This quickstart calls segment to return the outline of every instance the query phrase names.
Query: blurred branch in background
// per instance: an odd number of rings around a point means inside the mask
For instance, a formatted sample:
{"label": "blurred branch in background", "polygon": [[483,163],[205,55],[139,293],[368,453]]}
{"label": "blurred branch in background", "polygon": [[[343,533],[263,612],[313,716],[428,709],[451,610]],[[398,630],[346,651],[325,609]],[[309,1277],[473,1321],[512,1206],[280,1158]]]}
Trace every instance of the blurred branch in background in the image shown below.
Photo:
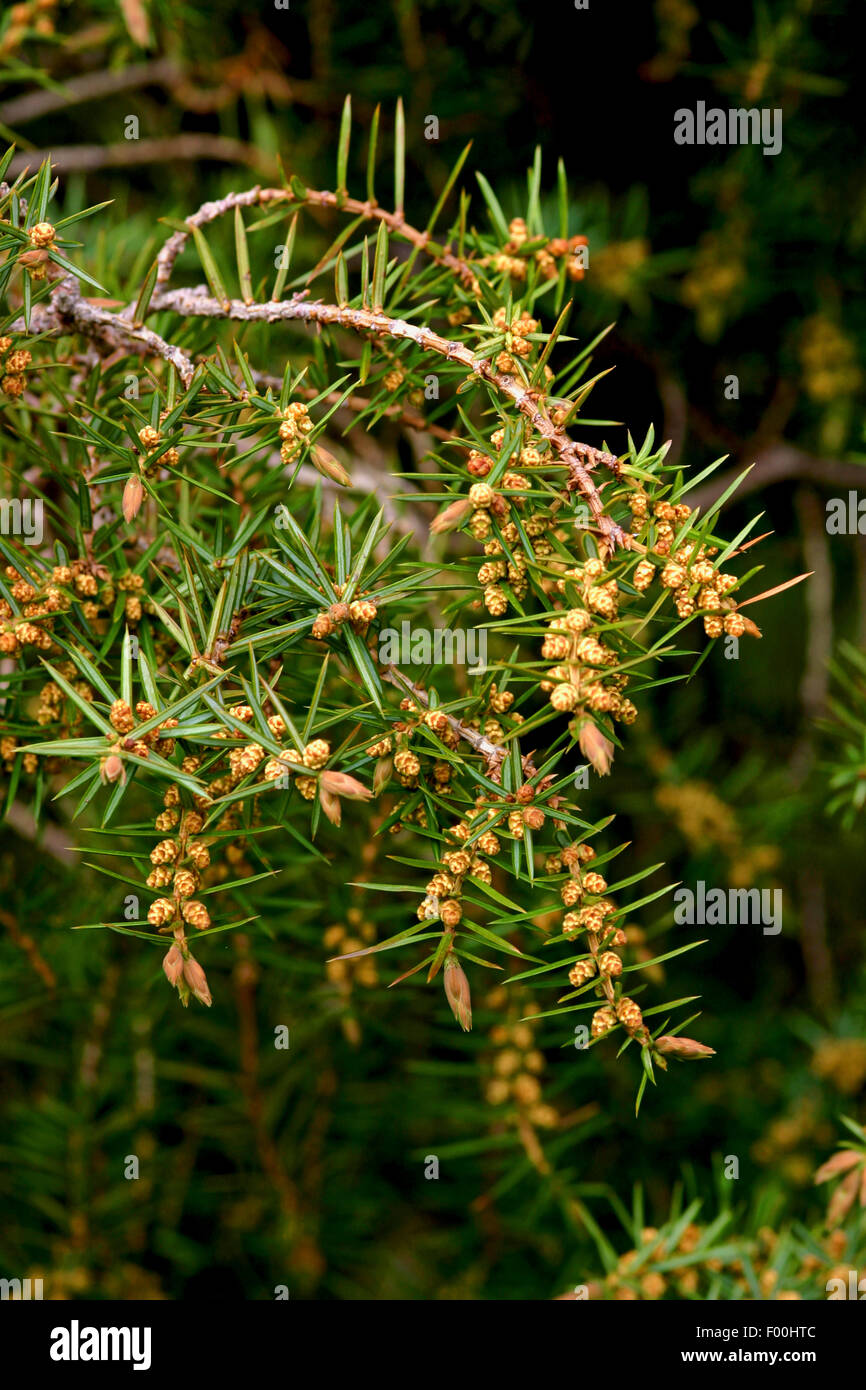
{"label": "blurred branch in background", "polygon": [[30,150],[17,154],[10,163],[9,172],[12,178],[27,169],[34,169],[50,155],[53,169],[59,174],[90,172],[115,169],[127,169],[140,165],[171,165],[177,162],[215,161],[235,166],[247,166],[269,178],[278,173],[278,162],[271,156],[252,145],[236,140],[204,133],[189,133],[157,139],[144,139],[129,143],[58,146],[46,151]]}

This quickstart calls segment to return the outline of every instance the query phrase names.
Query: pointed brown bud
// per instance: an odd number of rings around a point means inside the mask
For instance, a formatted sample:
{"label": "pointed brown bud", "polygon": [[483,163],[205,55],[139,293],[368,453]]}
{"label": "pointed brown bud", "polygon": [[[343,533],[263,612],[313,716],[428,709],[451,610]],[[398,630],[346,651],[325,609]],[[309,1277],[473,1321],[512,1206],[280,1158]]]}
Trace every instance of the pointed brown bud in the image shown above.
{"label": "pointed brown bud", "polygon": [[456,527],[471,508],[471,504],[467,498],[460,498],[447,506],[431,523],[430,529],[432,534],[441,534]]}
{"label": "pointed brown bud", "polygon": [[138,475],[134,474],[128,478],[124,488],[122,500],[122,508],[125,521],[129,524],[134,520],[140,508],[144,495],[144,488],[141,479]]}
{"label": "pointed brown bud", "polygon": [[314,466],[320,474],[344,486],[350,486],[351,478],[340,462],[326,449],[322,446],[317,444],[311,449],[311,458]]}
{"label": "pointed brown bud", "polygon": [[371,798],[372,792],[355,778],[337,771],[327,770],[321,774],[321,786],[327,792],[333,795],[353,800],[367,800]]}
{"label": "pointed brown bud", "polygon": [[660,1054],[676,1056],[684,1060],[691,1060],[715,1055],[715,1050],[693,1039],[674,1035],[665,1035],[655,1040],[654,1047]]}
{"label": "pointed brown bud", "polygon": [[817,1169],[814,1176],[814,1183],[818,1185],[844,1173],[864,1160],[864,1155],[856,1150],[841,1150],[835,1154]]}
{"label": "pointed brown bud", "polygon": [[36,268],[46,263],[49,259],[49,255],[47,251],[39,248],[35,248],[21,254],[18,258],[18,263],[30,269]]}
{"label": "pointed brown bud", "polygon": [[378,797],[387,785],[390,779],[393,767],[393,758],[390,756],[383,756],[378,759],[374,770],[373,779],[373,792],[374,796]]}
{"label": "pointed brown bud", "polygon": [[581,751],[599,775],[603,776],[609,774],[614,752],[614,745],[601,732],[592,720],[586,720],[580,728],[578,739]]}
{"label": "pointed brown bud", "polygon": [[329,821],[336,826],[340,826],[342,810],[340,800],[320,782],[319,789],[319,800],[321,807]]}
{"label": "pointed brown bud", "polygon": [[444,963],[443,980],[446,997],[453,1014],[463,1030],[467,1032],[471,1030],[472,1022],[471,999],[469,983],[457,957],[449,951]]}
{"label": "pointed brown bud", "polygon": [[762,638],[762,632],[752,619],[741,613],[745,626],[745,632],[755,638]]}
{"label": "pointed brown bud", "polygon": [[103,781],[112,783],[116,781],[120,778],[125,782],[125,776],[123,763],[120,757],[116,754],[110,754],[104,761],[101,768],[101,773]]}
{"label": "pointed brown bud", "polygon": [[206,1006],[210,1006],[213,1001],[209,990],[205,973],[200,964],[190,955],[183,963],[183,979],[198,1001]]}
{"label": "pointed brown bud", "polygon": [[855,1170],[848,1173],[839,1184],[833,1193],[828,1206],[827,1215],[827,1223],[831,1228],[839,1225],[844,1221],[852,1207],[857,1196],[860,1180],[860,1174]]}
{"label": "pointed brown bud", "polygon": [[178,945],[173,943],[162,961],[164,973],[170,984],[174,987],[178,986],[184,974],[184,961]]}

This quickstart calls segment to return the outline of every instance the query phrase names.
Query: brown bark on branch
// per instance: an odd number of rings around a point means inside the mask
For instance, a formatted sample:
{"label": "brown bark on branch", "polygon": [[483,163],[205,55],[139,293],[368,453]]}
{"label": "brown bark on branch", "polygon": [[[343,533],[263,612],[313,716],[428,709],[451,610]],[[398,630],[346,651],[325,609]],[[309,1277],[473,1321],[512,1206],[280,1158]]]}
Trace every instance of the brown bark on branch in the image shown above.
{"label": "brown bark on branch", "polygon": [[[494,743],[478,731],[463,723],[455,717],[443,711],[444,716],[452,730],[484,758],[489,770],[498,770],[507,755],[508,750],[504,746]],[[415,700],[424,709],[429,708],[429,697],[423,689],[417,686],[402,672],[389,662],[384,668],[385,679]]]}
{"label": "brown bark on branch", "polygon": [[[504,745],[495,743],[478,731],[443,710],[443,715],[454,732],[484,758],[488,772],[494,781],[498,781],[500,769],[509,751]],[[415,700],[424,709],[429,709],[429,697],[423,689],[415,684],[392,663],[387,663],[383,668],[386,680]],[[530,755],[523,755],[522,760],[523,771],[530,778],[537,770]]]}
{"label": "brown bark on branch", "polygon": [[76,333],[102,341],[114,348],[137,346],[142,352],[161,357],[175,366],[185,387],[189,386],[195,369],[192,361],[181,349],[166,341],[153,331],[82,297],[78,280],[71,274],[58,281],[48,302],[34,307],[30,319],[29,330],[21,317],[13,325],[14,331]]}
{"label": "brown bark on branch", "polygon": [[[476,278],[472,264],[452,254],[449,249],[430,241],[428,232],[422,232],[407,223],[402,212],[392,212],[369,200],[361,201],[348,197],[340,198],[333,192],[308,189],[302,199],[289,188],[262,188],[257,186],[241,193],[230,193],[221,199],[205,203],[186,220],[188,226],[201,228],[237,207],[264,205],[275,202],[285,202],[288,206],[302,207],[306,205],[332,208],[385,223],[388,229],[454,272],[464,284],[471,284]],[[167,284],[177,257],[185,246],[189,233],[176,231],[165,243],[158,256],[157,289]]]}
{"label": "brown bark on branch", "polygon": [[611,548],[630,546],[631,537],[605,514],[602,499],[590,476],[590,469],[599,463],[615,464],[615,457],[573,440],[538,408],[537,393],[531,391],[518,378],[496,371],[487,358],[477,357],[462,343],[448,339],[428,328],[390,317],[379,310],[360,309],[306,300],[304,291],[287,301],[248,305],[238,300],[219,302],[203,287],[154,293],[151,307],[155,310],[170,310],[184,317],[225,318],[242,322],[276,322],[292,320],[341,326],[361,333],[411,341],[422,349],[459,363],[511,400],[568,468],[568,488],[581,492],[587,500],[599,530]]}
{"label": "brown bark on branch", "polygon": [[[615,472],[619,469],[614,455],[573,440],[538,407],[539,393],[530,390],[520,378],[497,371],[486,357],[474,355],[466,344],[446,338],[431,329],[388,316],[380,310],[360,309],[307,300],[305,291],[286,301],[248,304],[238,300],[219,302],[203,287],[166,290],[174,265],[193,228],[203,226],[233,208],[280,201],[338,207],[377,219],[463,277],[474,277],[470,264],[429,243],[428,236],[405,223],[402,212],[391,213],[368,201],[363,203],[326,192],[307,191],[302,200],[289,189],[253,189],[204,204],[187,221],[188,231],[175,231],[158,254],[156,283],[149,310],[169,310],[187,317],[270,323],[287,320],[339,325],[365,335],[411,341],[424,350],[458,362],[513,402],[568,470],[567,489],[580,492],[587,500],[603,542],[609,549],[632,546],[632,538],[605,514],[603,502],[589,472],[600,463]],[[195,368],[190,357],[148,328],[131,322],[132,306],[116,314],[81,297],[79,284],[69,275],[56,286],[49,305],[39,306],[33,315],[39,331],[75,330],[113,345],[133,344],[174,364],[185,387],[189,385]]]}

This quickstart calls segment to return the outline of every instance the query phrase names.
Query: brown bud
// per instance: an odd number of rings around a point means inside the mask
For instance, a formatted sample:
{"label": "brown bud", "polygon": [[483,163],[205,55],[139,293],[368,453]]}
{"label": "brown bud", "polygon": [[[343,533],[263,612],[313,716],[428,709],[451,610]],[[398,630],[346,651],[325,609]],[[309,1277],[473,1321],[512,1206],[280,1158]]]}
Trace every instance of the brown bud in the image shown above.
{"label": "brown bud", "polygon": [[18,258],[19,263],[31,270],[36,269],[44,265],[49,259],[48,251],[36,248],[28,251],[21,254]]}
{"label": "brown bud", "polygon": [[373,779],[373,796],[379,796],[388,783],[390,779],[393,768],[393,759],[389,756],[379,757],[374,770]]}
{"label": "brown bud", "polygon": [[674,1055],[686,1060],[697,1059],[715,1055],[715,1050],[693,1039],[672,1035],[664,1035],[655,1040],[654,1046],[656,1051],[664,1055]]}
{"label": "brown bud", "polygon": [[321,807],[329,821],[336,826],[340,826],[342,810],[340,799],[320,783],[319,788],[319,800]]}
{"label": "brown bud", "polygon": [[430,529],[432,534],[441,534],[456,527],[471,508],[471,504],[467,498],[460,498],[447,506],[431,523]]}
{"label": "brown bud", "polygon": [[599,775],[603,776],[609,774],[614,752],[614,745],[601,732],[591,720],[585,720],[580,729],[578,737],[579,745],[582,752]]}
{"label": "brown bud", "polygon": [[138,475],[134,474],[128,478],[124,488],[122,500],[122,510],[125,521],[129,524],[134,520],[140,508],[144,495],[144,488],[141,479]]}
{"label": "brown bud", "polygon": [[206,1006],[210,1006],[213,1001],[209,990],[205,973],[202,966],[190,955],[183,963],[183,976],[186,983],[198,1001]]}
{"label": "brown bud", "polygon": [[857,1171],[850,1171],[834,1191],[829,1203],[827,1213],[827,1224],[831,1227],[838,1226],[844,1221],[852,1207],[857,1196],[860,1180],[860,1176]]}
{"label": "brown bud", "polygon": [[184,961],[179,948],[175,942],[169,949],[162,962],[164,972],[170,984],[174,987],[178,986],[184,974]]}
{"label": "brown bud", "polygon": [[125,775],[122,759],[116,754],[110,754],[104,761],[101,768],[101,774],[103,782],[115,782],[119,778],[125,783]]}
{"label": "brown bud", "polygon": [[471,998],[469,983],[457,957],[450,951],[444,962],[443,980],[446,997],[453,1014],[463,1030],[467,1032],[471,1030],[472,1023]]}
{"label": "brown bud", "polygon": [[321,774],[321,785],[325,791],[331,794],[353,800],[369,800],[373,793],[355,778],[343,773],[331,770],[327,770]]}
{"label": "brown bud", "polygon": [[856,1150],[841,1150],[835,1154],[817,1169],[814,1175],[814,1183],[818,1185],[840,1175],[864,1160],[864,1155]]}
{"label": "brown bud", "polygon": [[320,474],[344,486],[349,486],[351,482],[350,476],[340,462],[326,449],[320,445],[315,445],[311,451],[311,458],[314,466]]}

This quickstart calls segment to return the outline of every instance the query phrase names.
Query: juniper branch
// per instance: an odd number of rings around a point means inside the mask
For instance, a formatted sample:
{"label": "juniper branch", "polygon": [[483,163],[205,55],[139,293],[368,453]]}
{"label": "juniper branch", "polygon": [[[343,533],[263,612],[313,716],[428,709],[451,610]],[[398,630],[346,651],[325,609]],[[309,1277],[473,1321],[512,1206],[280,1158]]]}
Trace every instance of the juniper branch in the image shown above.
{"label": "juniper branch", "polygon": [[290,188],[262,188],[257,186],[240,193],[231,192],[220,199],[207,202],[185,220],[190,232],[176,231],[167,240],[158,255],[157,290],[166,285],[170,278],[177,258],[184,248],[193,228],[201,228],[237,207],[246,207],[281,202],[296,206],[310,205],[333,208],[385,224],[388,229],[454,272],[465,285],[475,283],[475,272],[471,263],[453,254],[448,248],[431,241],[429,231],[420,231],[407,222],[401,211],[392,212],[370,200],[362,201],[325,190],[306,189],[302,198]]}
{"label": "juniper branch", "polygon": [[[444,716],[452,730],[477,751],[485,760],[489,768],[493,767],[498,768],[507,755],[507,748],[493,742],[485,736],[443,710]],[[387,663],[384,669],[386,679],[397,688],[407,693],[425,709],[429,708],[429,697],[423,689],[413,683],[407,676],[391,663]]]}
{"label": "juniper branch", "polygon": [[[184,386],[189,387],[195,369],[193,361],[178,347],[168,342],[154,331],[82,297],[78,280],[71,274],[59,280],[52,291],[49,302],[34,306],[28,330],[40,333],[79,333],[86,337],[99,339],[114,348],[136,345],[144,352],[163,358],[176,368]],[[12,326],[15,332],[27,331],[23,317],[16,320]]]}
{"label": "juniper branch", "polygon": [[228,319],[243,322],[276,322],[293,320],[324,324],[334,324],[365,334],[407,340],[450,361],[457,362],[511,400],[569,468],[568,488],[580,491],[587,500],[598,527],[612,549],[630,547],[632,538],[605,513],[603,501],[590,475],[590,468],[597,462],[613,460],[613,456],[571,439],[562,428],[555,426],[538,405],[539,396],[516,377],[496,371],[487,357],[476,356],[465,344],[442,336],[429,328],[391,317],[379,310],[359,309],[306,299],[306,291],[298,292],[289,301],[247,304],[239,300],[217,301],[204,286],[155,293],[150,306],[155,310],[169,310],[187,318]]}

